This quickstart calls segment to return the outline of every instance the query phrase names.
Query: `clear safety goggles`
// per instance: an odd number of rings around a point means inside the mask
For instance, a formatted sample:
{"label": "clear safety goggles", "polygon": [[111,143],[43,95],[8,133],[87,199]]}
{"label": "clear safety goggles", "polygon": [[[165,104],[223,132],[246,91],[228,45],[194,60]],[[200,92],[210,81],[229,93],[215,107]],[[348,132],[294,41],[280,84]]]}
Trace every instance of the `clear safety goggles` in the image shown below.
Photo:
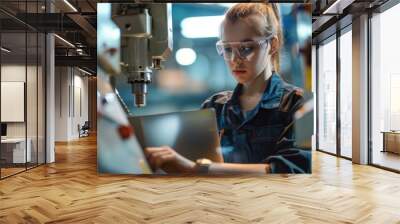
{"label": "clear safety goggles", "polygon": [[273,35],[269,35],[268,37],[257,40],[238,42],[222,42],[221,40],[216,43],[216,48],[219,55],[223,56],[226,61],[233,61],[234,55],[235,55],[243,60],[245,60],[250,61],[257,51],[273,37]]}

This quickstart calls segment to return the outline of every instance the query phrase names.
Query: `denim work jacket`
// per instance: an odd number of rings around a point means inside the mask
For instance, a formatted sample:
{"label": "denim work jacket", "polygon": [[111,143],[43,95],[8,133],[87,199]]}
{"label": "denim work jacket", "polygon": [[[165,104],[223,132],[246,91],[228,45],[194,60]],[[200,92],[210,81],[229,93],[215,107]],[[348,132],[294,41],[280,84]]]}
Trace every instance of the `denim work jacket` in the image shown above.
{"label": "denim work jacket", "polygon": [[303,150],[295,148],[294,128],[291,124],[293,120],[294,113],[303,105],[304,102],[302,89],[289,84],[282,80],[278,74],[274,73],[267,81],[267,85],[261,100],[254,109],[243,114],[240,107],[239,96],[241,91],[242,85],[239,83],[233,91],[226,91],[215,94],[209,98],[202,104],[202,108],[214,108],[216,111],[218,126],[221,138],[221,144],[224,161],[228,163],[269,163],[272,173],[311,173],[311,152],[307,150]]}

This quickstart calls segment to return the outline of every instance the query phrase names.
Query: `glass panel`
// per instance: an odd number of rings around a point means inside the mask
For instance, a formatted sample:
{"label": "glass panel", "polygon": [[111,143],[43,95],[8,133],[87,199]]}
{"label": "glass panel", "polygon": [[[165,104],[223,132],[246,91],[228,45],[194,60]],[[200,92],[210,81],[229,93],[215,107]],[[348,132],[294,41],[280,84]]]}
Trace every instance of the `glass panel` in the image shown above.
{"label": "glass panel", "polygon": [[[27,145],[28,143],[27,151],[31,150],[30,157],[27,164],[28,168],[32,167],[37,166],[38,161],[38,143],[37,139],[38,125],[38,106],[37,108],[38,102],[38,58],[38,33],[34,30],[28,30],[27,37],[27,49],[28,57],[27,66],[27,107]],[[33,2],[27,2],[27,14],[35,14],[39,11],[37,1]],[[30,17],[29,21],[30,20],[38,20],[37,16]],[[30,21],[31,23],[35,24],[39,21]]]}
{"label": "glass panel", "polygon": [[[44,137],[45,129],[45,78],[44,74],[45,56],[45,35],[39,33],[35,30],[21,21],[29,21],[33,24],[38,22],[30,20],[39,18],[36,14],[45,12],[45,1],[27,1],[23,0],[12,1],[4,0],[0,2],[0,7],[11,13],[9,15],[0,12],[0,20],[1,48],[2,46],[0,62],[1,66],[2,97],[2,107],[0,107],[3,117],[2,117],[4,137],[0,146],[0,167],[5,167],[0,169],[2,178],[9,175],[25,170],[26,167],[32,167],[45,161]],[[7,101],[3,99],[7,94]]]}
{"label": "glass panel", "polygon": [[26,97],[27,105],[27,134],[28,152],[30,150],[30,158],[28,158],[28,168],[32,167],[37,165],[37,156],[38,158],[37,149],[37,126],[38,128],[37,121],[38,121],[37,116],[37,97],[38,99],[37,93],[38,87],[37,89],[38,69],[37,65],[38,63],[38,52],[37,45],[38,37],[36,32],[31,32],[27,34],[28,42],[28,53],[27,76],[27,93]]}
{"label": "glass panel", "polygon": [[341,148],[341,155],[351,158],[352,156],[352,34],[351,30],[340,37],[340,61],[341,65],[340,82],[340,109],[341,131]]}
{"label": "glass panel", "polygon": [[318,149],[332,153],[336,153],[336,40],[333,40],[321,46],[318,49],[318,95],[319,117],[318,126],[319,130],[318,137]]}
{"label": "glass panel", "polygon": [[393,169],[400,170],[400,108],[398,96],[400,95],[400,65],[398,61],[398,52],[400,52],[400,46],[398,42],[400,35],[393,27],[397,27],[397,24],[400,19],[400,4],[380,14],[375,15],[372,19],[372,78],[371,82],[372,92],[371,130],[372,136],[372,163]]}
{"label": "glass panel", "polygon": [[1,92],[2,97],[1,102],[1,120],[3,125],[6,125],[6,133],[3,133],[4,136],[1,142],[1,154],[3,163],[2,176],[3,177],[25,170],[25,161],[30,158],[30,151],[26,152],[26,133],[25,110],[26,70],[27,72],[26,61],[26,33],[2,33],[1,38],[2,48],[6,47],[8,51],[2,50],[1,73]]}

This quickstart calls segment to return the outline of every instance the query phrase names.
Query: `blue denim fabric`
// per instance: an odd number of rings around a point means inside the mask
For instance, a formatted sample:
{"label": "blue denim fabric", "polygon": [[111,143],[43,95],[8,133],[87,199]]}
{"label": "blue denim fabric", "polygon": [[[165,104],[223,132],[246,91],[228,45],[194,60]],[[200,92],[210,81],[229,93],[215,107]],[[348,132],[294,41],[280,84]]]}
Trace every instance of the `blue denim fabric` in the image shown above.
{"label": "blue denim fabric", "polygon": [[221,137],[221,144],[224,160],[226,163],[269,163],[273,173],[311,173],[311,152],[306,150],[296,149],[294,145],[294,131],[291,125],[294,113],[303,105],[302,89],[284,82],[278,74],[274,73],[267,81],[267,86],[261,100],[254,109],[248,112],[245,117],[240,108],[239,98],[242,86],[241,83],[237,85],[234,91],[226,91],[215,94],[208,99],[202,104],[202,108],[208,108],[212,107],[216,110],[218,126]]}

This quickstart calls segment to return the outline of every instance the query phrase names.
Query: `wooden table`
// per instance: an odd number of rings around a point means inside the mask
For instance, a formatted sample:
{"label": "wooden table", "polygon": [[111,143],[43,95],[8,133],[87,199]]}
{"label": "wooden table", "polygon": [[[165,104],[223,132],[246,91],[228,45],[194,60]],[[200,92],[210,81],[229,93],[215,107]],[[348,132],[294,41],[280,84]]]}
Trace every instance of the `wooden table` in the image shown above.
{"label": "wooden table", "polygon": [[381,152],[390,152],[398,154],[400,154],[400,131],[385,131],[380,133],[383,133],[383,151]]}
{"label": "wooden table", "polygon": [[[24,139],[26,138],[7,138],[5,139],[1,139],[1,143],[2,157],[1,159],[5,160],[5,163],[10,163],[17,164],[21,163],[30,162],[31,160],[31,145],[32,143],[30,138]],[[24,146],[27,145],[27,147]]]}

